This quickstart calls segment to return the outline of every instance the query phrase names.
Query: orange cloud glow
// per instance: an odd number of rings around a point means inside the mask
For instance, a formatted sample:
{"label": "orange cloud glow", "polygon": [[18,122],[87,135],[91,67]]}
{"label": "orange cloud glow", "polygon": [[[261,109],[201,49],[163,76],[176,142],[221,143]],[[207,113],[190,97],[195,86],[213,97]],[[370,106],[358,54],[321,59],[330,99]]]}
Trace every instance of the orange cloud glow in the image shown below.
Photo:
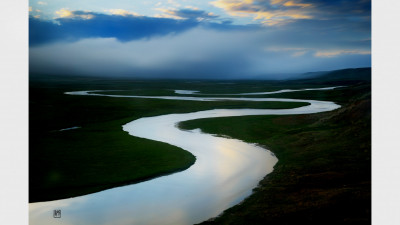
{"label": "orange cloud glow", "polygon": [[298,19],[309,19],[313,18],[308,10],[303,9],[312,7],[312,4],[299,3],[294,1],[275,0],[271,0],[270,3],[272,5],[281,5],[278,9],[271,10],[266,7],[261,5],[255,0],[246,0],[242,1],[238,0],[218,0],[210,3],[219,8],[223,9],[232,16],[245,17],[251,17],[255,20],[262,20],[262,23],[271,26],[277,25],[281,25]]}
{"label": "orange cloud glow", "polygon": [[128,11],[123,9],[109,9],[111,10],[106,10],[104,11],[109,12],[113,15],[129,16],[140,16],[140,14],[133,12]]}
{"label": "orange cloud glow", "polygon": [[301,8],[310,7],[313,5],[311,4],[301,3],[297,3],[293,1],[287,1],[289,2],[285,2],[283,5],[288,7],[292,6],[303,7]]}
{"label": "orange cloud glow", "polygon": [[165,18],[180,19],[185,19],[181,17],[177,15],[176,16],[176,11],[174,10],[161,8],[157,8],[155,9],[164,13],[162,14],[158,14],[153,17],[161,18]]}
{"label": "orange cloud glow", "polygon": [[58,16],[60,18],[79,18],[89,20],[94,18],[94,15],[89,13],[83,14],[76,14],[75,11],[71,11],[63,8],[63,9],[60,10],[55,12]]}

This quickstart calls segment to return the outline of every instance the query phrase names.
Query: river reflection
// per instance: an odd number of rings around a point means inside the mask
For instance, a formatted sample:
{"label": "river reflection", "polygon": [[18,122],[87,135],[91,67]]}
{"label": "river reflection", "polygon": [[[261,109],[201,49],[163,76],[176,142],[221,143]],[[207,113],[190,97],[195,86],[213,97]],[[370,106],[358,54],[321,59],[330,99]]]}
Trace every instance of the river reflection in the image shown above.
{"label": "river reflection", "polygon": [[[183,114],[172,114],[138,119],[123,126],[123,130],[132,135],[168,143],[182,148],[189,151],[196,156],[196,163],[187,170],[140,183],[111,189],[96,193],[79,197],[55,201],[29,204],[30,224],[130,224],[189,224],[198,223],[216,216],[228,208],[238,203],[251,194],[252,190],[264,176],[272,171],[277,159],[271,152],[253,144],[245,143],[239,140],[220,137],[202,133],[198,130],[188,131],[179,130],[176,126],[178,122],[200,118],[249,115],[268,115],[313,113],[332,110],[341,107],[331,102],[284,99],[278,101],[296,101],[309,102],[310,105],[294,109],[267,110],[255,109],[210,110]],[[189,99],[174,97],[174,99],[191,100],[224,100],[229,98],[204,98],[188,97]],[[53,218],[53,209],[61,209],[62,218]],[[239,100],[273,101],[278,99],[260,99],[243,98]],[[101,95],[88,92],[79,92],[79,94],[92,95]],[[158,97],[170,99],[172,97]]]}

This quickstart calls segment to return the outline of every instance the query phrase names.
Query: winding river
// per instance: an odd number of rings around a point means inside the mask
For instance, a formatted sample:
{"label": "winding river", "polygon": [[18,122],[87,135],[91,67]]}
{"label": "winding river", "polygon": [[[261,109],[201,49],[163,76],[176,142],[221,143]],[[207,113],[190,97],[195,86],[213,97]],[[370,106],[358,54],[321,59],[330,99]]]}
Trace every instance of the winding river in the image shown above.
{"label": "winding river", "polygon": [[[117,97],[169,99],[195,101],[223,101],[230,100],[255,101],[308,102],[310,105],[292,109],[217,109],[181,114],[171,114],[152,117],[140,118],[124,125],[122,129],[131,135],[171,144],[187,150],[196,156],[196,162],[187,170],[136,184],[119,187],[83,196],[67,199],[29,204],[29,220],[30,224],[44,225],[49,224],[122,224],[169,224],[173,225],[198,223],[214,217],[248,197],[264,176],[270,173],[278,160],[271,152],[254,144],[246,143],[239,140],[219,137],[203,133],[198,129],[189,131],[184,131],[177,128],[176,124],[183,121],[204,118],[255,115],[280,115],[317,113],[336,109],[341,107],[333,102],[324,101],[274,98],[222,97],[166,96],[134,96],[101,94],[101,91],[78,91],[65,93],[72,95],[83,95]],[[267,94],[308,90],[329,90],[337,87],[295,90],[282,90],[278,92],[242,93],[246,95]],[[53,218],[54,209],[60,209],[62,213],[61,218]],[[177,94],[197,94],[196,91],[177,90]]]}

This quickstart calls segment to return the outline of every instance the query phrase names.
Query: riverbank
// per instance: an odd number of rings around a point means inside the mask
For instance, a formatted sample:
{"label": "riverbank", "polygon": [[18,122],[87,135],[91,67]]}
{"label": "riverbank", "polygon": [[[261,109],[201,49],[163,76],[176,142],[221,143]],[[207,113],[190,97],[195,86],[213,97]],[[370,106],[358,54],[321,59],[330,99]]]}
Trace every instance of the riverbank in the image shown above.
{"label": "riverbank", "polygon": [[[189,121],[180,124],[181,128],[189,129],[200,128],[205,132],[228,136],[264,146],[275,154],[279,160],[272,173],[264,178],[251,196],[240,204],[225,211],[220,217],[215,218],[201,224],[336,224],[371,224],[371,115],[370,84],[362,84],[349,87],[339,92],[318,92],[314,99],[322,98],[342,103],[343,108],[334,111],[307,115],[283,116],[251,116],[231,118],[205,119]],[[302,94],[312,98],[309,93],[286,93],[280,95],[295,95],[300,98]]]}

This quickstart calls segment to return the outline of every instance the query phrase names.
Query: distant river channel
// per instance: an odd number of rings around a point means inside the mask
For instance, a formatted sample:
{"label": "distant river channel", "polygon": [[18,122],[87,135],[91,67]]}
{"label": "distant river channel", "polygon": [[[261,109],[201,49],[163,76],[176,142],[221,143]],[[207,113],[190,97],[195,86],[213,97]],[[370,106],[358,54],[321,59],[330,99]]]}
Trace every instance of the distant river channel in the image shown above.
{"label": "distant river channel", "polygon": [[[178,225],[195,224],[217,216],[227,209],[243,201],[266,175],[272,172],[274,166],[278,160],[270,151],[259,146],[239,140],[221,137],[203,133],[199,129],[187,131],[181,130],[175,126],[180,122],[194,119],[254,115],[283,115],[316,113],[338,109],[340,106],[332,102],[324,101],[274,98],[222,97],[164,96],[134,96],[101,94],[101,91],[79,91],[65,93],[72,95],[106,96],[113,97],[148,98],[196,101],[224,101],[228,100],[255,101],[308,102],[310,105],[292,109],[218,109],[180,114],[172,114],[141,118],[123,125],[123,130],[134,136],[167,143],[184,149],[196,156],[196,163],[186,170],[140,183],[114,188],[91,194],[67,199],[29,204],[29,222],[33,225],[62,224],[68,225],[75,224],[95,225],[107,224],[120,225],[132,224],[161,225],[165,224]],[[60,218],[54,218],[54,210],[61,210]],[[197,92],[180,90],[176,93],[194,94]],[[327,88],[303,89],[302,90],[328,90],[336,87]],[[254,95],[258,93],[244,93],[244,95]],[[286,90],[283,92],[297,91],[301,90]],[[270,93],[262,91],[263,95]]]}

